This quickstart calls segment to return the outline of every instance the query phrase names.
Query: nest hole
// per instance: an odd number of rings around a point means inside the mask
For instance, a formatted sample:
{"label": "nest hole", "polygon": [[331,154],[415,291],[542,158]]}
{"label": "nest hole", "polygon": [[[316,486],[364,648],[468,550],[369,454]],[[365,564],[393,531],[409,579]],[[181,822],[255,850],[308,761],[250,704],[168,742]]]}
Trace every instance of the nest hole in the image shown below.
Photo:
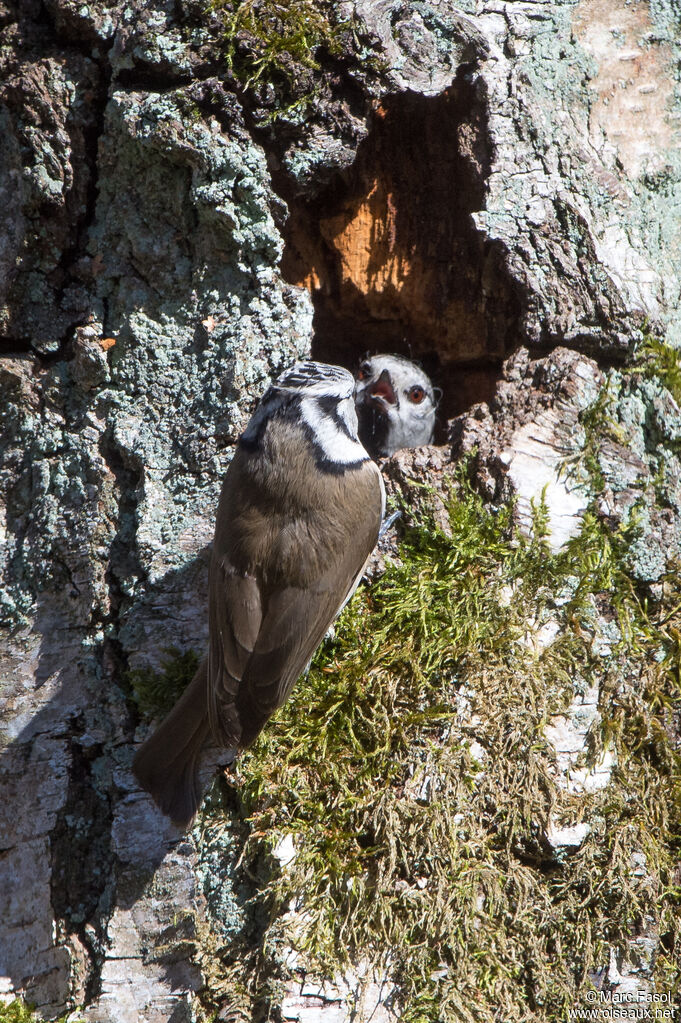
{"label": "nest hole", "polygon": [[312,198],[292,200],[286,230],[282,271],[288,282],[309,288],[315,309],[312,357],[354,368],[366,353],[397,352],[420,363],[442,392],[437,441],[445,440],[447,420],[480,401],[489,401],[494,393],[503,361],[519,343],[519,301],[500,245],[490,240],[476,222],[475,214],[484,208],[491,158],[484,89],[470,68],[462,68],[450,88],[434,98],[408,92],[387,98],[374,111],[368,136],[360,144],[355,161]]}

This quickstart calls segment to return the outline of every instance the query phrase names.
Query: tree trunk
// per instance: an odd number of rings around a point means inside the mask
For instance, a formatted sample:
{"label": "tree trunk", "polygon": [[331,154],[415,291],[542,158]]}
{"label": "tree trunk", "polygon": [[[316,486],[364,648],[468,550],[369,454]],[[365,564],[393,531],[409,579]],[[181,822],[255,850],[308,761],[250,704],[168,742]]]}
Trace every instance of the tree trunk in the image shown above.
{"label": "tree trunk", "polygon": [[[78,1007],[87,1021],[181,1021],[211,1010],[237,1020],[279,1009],[286,1020],[392,1019],[400,1010],[399,981],[372,962],[313,983],[297,963],[264,1009],[239,973],[252,968],[240,949],[260,947],[269,923],[248,902],[266,885],[267,863],[247,877],[238,866],[248,828],[238,810],[238,788],[184,837],[137,788],[129,768],[135,747],[148,731],[131,695],[130,680],[166,670],[182,651],[205,649],[207,566],[217,495],[234,446],[270,376],[305,355],[350,366],[367,350],[399,351],[421,360],[443,393],[437,450],[396,456],[385,469],[393,488],[418,504],[414,478],[444,491],[454,463],[466,456],[473,485],[491,507],[514,504],[518,535],[532,531],[535,506],[544,493],[553,552],[577,535],[592,503],[615,530],[636,506],[643,523],[626,562],[634,584],[659,601],[681,547],[679,439],[681,418],[670,381],[630,369],[644,334],[681,344],[678,260],[681,222],[675,22],[671,6],[610,1],[467,4],[359,0],[337,5],[326,38],[315,39],[317,66],[294,55],[277,66],[257,63],[265,51],[252,26],[235,25],[236,45],[224,39],[230,11],[208,11],[196,0],[115,3],[25,0],[4,4],[0,122],[2,405],[2,672],[0,992],[23,997],[48,1019]],[[612,990],[649,990],[659,934],[658,896],[652,891],[644,914],[601,962]],[[566,788],[599,718],[599,689],[576,690],[546,726],[556,756],[557,786]],[[577,480],[560,476],[564,460],[592,452],[586,418],[608,381],[618,432],[598,441],[598,485],[581,462]],[[545,835],[548,860],[578,854],[587,808]],[[598,762],[599,780],[572,796],[619,784],[606,749]],[[527,995],[525,1020],[558,1018]],[[480,1019],[498,1018],[494,998],[483,993]],[[616,593],[595,610],[602,627]]]}

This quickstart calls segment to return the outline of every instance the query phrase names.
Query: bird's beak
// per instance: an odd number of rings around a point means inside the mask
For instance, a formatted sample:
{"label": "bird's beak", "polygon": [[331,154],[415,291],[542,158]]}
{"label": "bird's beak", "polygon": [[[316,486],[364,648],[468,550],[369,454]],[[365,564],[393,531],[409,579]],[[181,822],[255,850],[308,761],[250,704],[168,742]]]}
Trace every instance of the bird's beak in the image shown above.
{"label": "bird's beak", "polygon": [[397,405],[397,399],[388,370],[384,369],[369,391],[367,399],[383,406],[390,405]]}

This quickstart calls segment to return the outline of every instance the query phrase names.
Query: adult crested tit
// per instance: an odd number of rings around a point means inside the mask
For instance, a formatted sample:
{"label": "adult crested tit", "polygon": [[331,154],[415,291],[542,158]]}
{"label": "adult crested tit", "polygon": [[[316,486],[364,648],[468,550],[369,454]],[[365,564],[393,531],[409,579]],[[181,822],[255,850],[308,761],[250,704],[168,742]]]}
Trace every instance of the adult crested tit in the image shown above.
{"label": "adult crested tit", "polygon": [[216,746],[235,751],[250,746],[276,709],[283,704],[332,622],[354,590],[378,538],[386,501],[381,474],[358,438],[352,374],[340,367],[310,361],[297,363],[272,382],[240,439],[226,474],[219,503],[209,575],[209,651],[190,684],[169,715],[141,747],[133,763],[134,773],[162,810],[176,822],[185,826],[195,814],[202,796],[199,770],[204,750]]}
{"label": "adult crested tit", "polygon": [[402,448],[419,446],[432,443],[437,403],[432,383],[426,374],[413,362],[395,355],[381,354],[363,360],[359,367],[355,389],[355,402],[359,425],[359,438],[373,458],[387,456]]}

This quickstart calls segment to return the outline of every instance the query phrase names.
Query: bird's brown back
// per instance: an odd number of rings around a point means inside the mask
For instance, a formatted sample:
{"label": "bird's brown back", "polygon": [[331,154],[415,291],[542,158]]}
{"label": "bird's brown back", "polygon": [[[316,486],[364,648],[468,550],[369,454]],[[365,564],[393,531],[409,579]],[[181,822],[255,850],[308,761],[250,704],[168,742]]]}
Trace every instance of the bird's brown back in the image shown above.
{"label": "bird's brown back", "polygon": [[244,746],[253,740],[274,710],[284,702],[352,588],[376,542],[382,515],[382,487],[377,466],[368,460],[343,471],[321,471],[316,463],[314,450],[300,424],[279,422],[266,428],[257,452],[237,450],[226,476],[219,507],[211,566],[209,683],[211,728],[220,742]]}

